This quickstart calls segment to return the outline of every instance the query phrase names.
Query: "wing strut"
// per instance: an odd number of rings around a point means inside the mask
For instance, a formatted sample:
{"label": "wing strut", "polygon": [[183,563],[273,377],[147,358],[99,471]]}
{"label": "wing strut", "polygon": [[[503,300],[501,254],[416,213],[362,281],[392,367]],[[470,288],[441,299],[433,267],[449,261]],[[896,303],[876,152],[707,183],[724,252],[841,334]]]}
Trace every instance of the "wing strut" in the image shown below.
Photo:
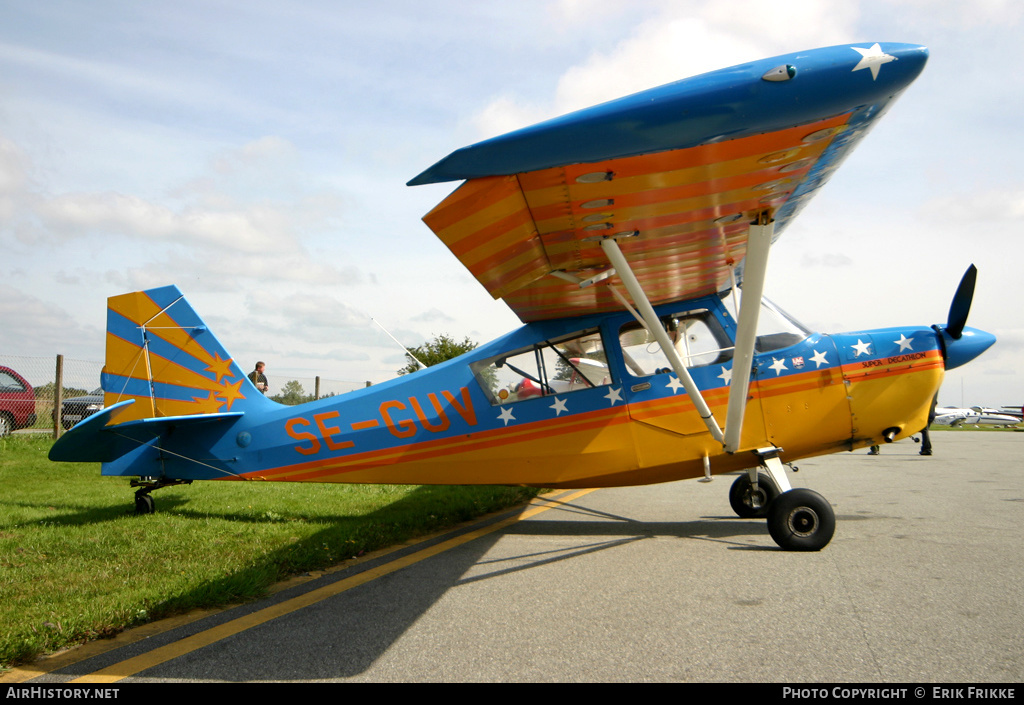
{"label": "wing strut", "polygon": [[600,243],[605,253],[633,300],[649,332],[654,336],[712,436],[719,442],[724,443],[724,435],[708,406],[653,309],[651,304],[614,238],[604,238]]}
{"label": "wing strut", "polygon": [[766,212],[758,216],[758,221],[749,226],[747,247],[745,259],[742,292],[734,354],[732,378],[726,420],[724,445],[727,453],[735,453],[739,446],[752,368],[752,364],[769,250],[774,231],[774,222]]}

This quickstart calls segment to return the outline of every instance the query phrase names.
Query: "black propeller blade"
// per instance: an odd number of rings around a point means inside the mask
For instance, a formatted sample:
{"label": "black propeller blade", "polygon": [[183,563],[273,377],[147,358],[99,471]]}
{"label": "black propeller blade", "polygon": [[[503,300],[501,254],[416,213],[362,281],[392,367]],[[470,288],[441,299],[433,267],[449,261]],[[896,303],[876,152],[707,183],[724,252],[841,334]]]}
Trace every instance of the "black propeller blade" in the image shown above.
{"label": "black propeller blade", "polygon": [[975,287],[977,272],[976,267],[972,264],[964,274],[955,294],[949,312],[945,332],[956,341],[961,338],[966,324],[972,301]]}

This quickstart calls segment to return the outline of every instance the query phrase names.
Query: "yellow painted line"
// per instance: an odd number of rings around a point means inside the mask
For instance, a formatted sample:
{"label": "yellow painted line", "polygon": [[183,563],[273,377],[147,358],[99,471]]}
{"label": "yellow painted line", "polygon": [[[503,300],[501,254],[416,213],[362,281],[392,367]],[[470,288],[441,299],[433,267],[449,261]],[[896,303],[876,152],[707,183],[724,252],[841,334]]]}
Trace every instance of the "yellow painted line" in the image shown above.
{"label": "yellow painted line", "polygon": [[565,496],[549,498],[537,498],[520,514],[423,549],[385,564],[242,617],[230,621],[210,629],[70,681],[70,683],[113,683],[241,632],[347,591],[498,530],[556,507],[590,493],[594,489],[584,489]]}

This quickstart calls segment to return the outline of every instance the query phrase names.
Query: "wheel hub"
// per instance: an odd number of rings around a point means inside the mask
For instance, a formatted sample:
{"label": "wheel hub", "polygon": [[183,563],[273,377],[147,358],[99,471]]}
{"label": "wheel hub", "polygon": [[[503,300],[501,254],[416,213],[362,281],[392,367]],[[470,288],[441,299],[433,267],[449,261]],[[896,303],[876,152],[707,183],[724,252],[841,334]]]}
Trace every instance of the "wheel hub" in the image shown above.
{"label": "wheel hub", "polygon": [[789,514],[788,523],[790,529],[796,536],[806,537],[814,534],[819,523],[819,519],[817,513],[809,507],[798,507]]}

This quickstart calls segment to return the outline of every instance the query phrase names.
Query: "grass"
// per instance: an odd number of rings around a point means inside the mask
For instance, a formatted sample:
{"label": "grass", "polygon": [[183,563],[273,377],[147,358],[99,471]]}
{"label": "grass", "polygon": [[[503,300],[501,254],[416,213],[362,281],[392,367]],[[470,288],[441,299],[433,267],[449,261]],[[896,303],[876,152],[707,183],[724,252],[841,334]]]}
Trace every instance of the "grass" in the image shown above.
{"label": "grass", "polygon": [[115,634],[129,627],[196,608],[221,606],[262,596],[274,583],[290,575],[320,568],[528,500],[537,490],[507,487],[478,487],[232,483],[210,482],[162,489],[154,494],[158,512],[140,517],[133,514],[133,492],[124,478],[101,478],[98,464],[51,463],[45,456],[54,441],[44,434],[18,434],[0,440],[0,668],[12,666],[71,645]]}

